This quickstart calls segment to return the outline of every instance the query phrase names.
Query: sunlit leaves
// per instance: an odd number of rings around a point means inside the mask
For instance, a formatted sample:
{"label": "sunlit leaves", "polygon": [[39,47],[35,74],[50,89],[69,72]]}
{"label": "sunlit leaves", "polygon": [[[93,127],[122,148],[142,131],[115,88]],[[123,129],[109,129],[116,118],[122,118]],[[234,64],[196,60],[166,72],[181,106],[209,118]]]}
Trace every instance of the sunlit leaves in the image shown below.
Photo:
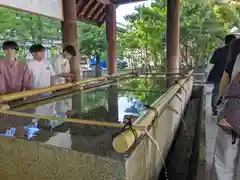
{"label": "sunlit leaves", "polygon": [[[233,26],[238,26],[239,22],[240,8],[229,4],[220,5],[208,0],[183,0],[181,3],[181,31],[181,47],[188,47],[189,54],[197,61],[206,61],[214,49],[222,44],[223,44],[224,37]],[[126,17],[129,23],[131,30],[125,33],[122,40],[126,47],[130,49],[143,49],[147,46],[152,59],[157,61],[163,63],[162,59],[164,58],[165,52],[166,17],[166,4],[161,1],[158,3],[154,3],[149,7],[140,7],[136,8],[136,12]]]}
{"label": "sunlit leaves", "polygon": [[53,20],[43,16],[41,16],[30,14],[23,12],[11,9],[4,8],[0,8],[0,36],[5,39],[12,39],[22,43],[30,44],[33,43],[48,43],[52,44],[51,41],[52,41],[60,39],[61,35],[61,34],[60,30],[61,26],[59,21]]}
{"label": "sunlit leaves", "polygon": [[106,33],[105,26],[100,27],[94,26],[90,24],[80,23],[78,23],[79,44],[79,45],[81,53],[88,56],[95,55],[97,54],[100,55],[105,51],[107,46],[106,37]]}

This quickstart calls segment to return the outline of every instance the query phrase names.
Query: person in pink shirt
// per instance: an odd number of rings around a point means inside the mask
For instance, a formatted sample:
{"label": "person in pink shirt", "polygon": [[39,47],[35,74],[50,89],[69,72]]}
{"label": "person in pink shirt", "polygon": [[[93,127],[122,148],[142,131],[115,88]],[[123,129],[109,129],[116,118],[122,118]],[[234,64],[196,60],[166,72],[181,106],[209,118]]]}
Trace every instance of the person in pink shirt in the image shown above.
{"label": "person in pink shirt", "polygon": [[[0,95],[2,94],[6,94],[18,92],[32,89],[33,85],[32,75],[30,71],[25,63],[17,59],[16,56],[19,49],[19,48],[16,42],[12,41],[5,41],[2,46],[5,56],[4,58],[0,60]],[[6,127],[8,128],[6,132],[6,135],[14,126],[15,132],[15,136],[24,137],[25,135],[25,131],[24,126],[31,123],[32,122],[32,118],[26,118],[18,116],[13,116],[3,115],[0,120],[0,126]],[[12,105],[21,101],[21,100],[22,99],[14,101],[8,102],[8,104]],[[34,112],[34,108],[33,111],[31,108],[31,112]]]}
{"label": "person in pink shirt", "polygon": [[17,59],[16,56],[19,49],[19,48],[16,42],[12,41],[5,41],[2,47],[4,51],[5,57],[3,60],[0,60],[0,94],[6,94],[18,92],[32,89],[33,85],[32,75],[30,71],[25,63]]}

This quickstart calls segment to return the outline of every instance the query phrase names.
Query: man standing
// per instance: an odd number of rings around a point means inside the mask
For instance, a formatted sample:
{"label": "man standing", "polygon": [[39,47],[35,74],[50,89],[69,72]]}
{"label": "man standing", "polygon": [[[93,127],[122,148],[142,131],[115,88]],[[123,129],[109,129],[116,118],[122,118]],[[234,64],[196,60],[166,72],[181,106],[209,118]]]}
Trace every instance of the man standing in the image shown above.
{"label": "man standing", "polygon": [[[12,41],[5,41],[2,46],[4,53],[5,56],[3,60],[0,60],[0,94],[5,94],[14,93],[26,90],[28,90],[32,89],[32,75],[30,71],[25,63],[17,59],[16,56],[19,49],[19,48],[16,42]],[[14,116],[15,117],[11,116],[3,115],[5,116],[1,117],[0,124],[7,128],[6,130],[6,134],[4,135],[9,135],[9,131],[16,135],[14,136],[19,136],[24,137],[25,132],[24,127],[25,124],[29,124],[31,122],[31,118],[20,117]],[[13,101],[9,103],[13,103]]]}
{"label": "man standing", "polygon": [[32,45],[29,50],[32,55],[34,59],[28,62],[28,66],[31,71],[33,75],[33,85],[34,89],[43,88],[45,88],[55,84],[55,82],[56,78],[55,73],[51,64],[45,60],[45,47],[40,44],[34,44],[36,45]]}
{"label": "man standing", "polygon": [[[45,47],[40,44],[35,44],[31,46],[29,50],[32,55],[34,59],[29,62],[28,61],[28,66],[31,71],[33,75],[33,85],[34,89],[42,88],[46,88],[52,85],[55,85],[56,77],[55,73],[51,64],[51,63],[45,60]],[[53,116],[55,108],[55,103],[51,103],[47,104],[44,104],[46,105],[36,107],[36,114],[40,115],[49,116]],[[41,121],[37,124],[42,123],[48,127],[51,121]],[[47,93],[44,93],[39,96],[48,96],[52,93],[51,92]],[[37,119],[34,120],[37,121]]]}
{"label": "man standing", "polygon": [[71,81],[71,77],[75,76],[74,75],[70,73],[70,66],[69,62],[75,55],[76,57],[76,51],[74,47],[70,45],[68,45],[63,48],[63,52],[55,57],[53,61],[53,68],[57,76],[58,76],[56,84],[63,84],[67,82]]}
{"label": "man standing", "polygon": [[220,48],[216,49],[211,58],[208,66],[208,70],[211,70],[208,77],[207,81],[208,83],[212,83],[214,86],[212,93],[212,101],[211,103],[213,116],[216,116],[217,114],[217,109],[216,105],[219,99],[219,85],[225,68],[228,61],[229,48],[231,44],[236,38],[236,36],[234,35],[227,35],[225,38],[225,46]]}
{"label": "man standing", "polygon": [[16,56],[19,49],[19,48],[16,42],[12,41],[5,41],[2,47],[5,55],[5,59],[0,61],[0,92],[1,94],[5,94],[19,92],[24,90],[28,90],[32,89],[32,76],[30,71],[25,63],[21,61],[17,60]]}
{"label": "man standing", "polygon": [[[70,45],[68,45],[64,47],[62,53],[57,55],[54,59],[53,62],[53,68],[58,77],[56,81],[57,84],[63,84],[72,80],[72,78],[74,75],[70,73],[70,62],[73,57],[76,56],[76,51],[74,47]],[[68,110],[72,110],[72,99],[70,98],[56,102],[56,112],[58,115],[62,115],[66,113]]]}

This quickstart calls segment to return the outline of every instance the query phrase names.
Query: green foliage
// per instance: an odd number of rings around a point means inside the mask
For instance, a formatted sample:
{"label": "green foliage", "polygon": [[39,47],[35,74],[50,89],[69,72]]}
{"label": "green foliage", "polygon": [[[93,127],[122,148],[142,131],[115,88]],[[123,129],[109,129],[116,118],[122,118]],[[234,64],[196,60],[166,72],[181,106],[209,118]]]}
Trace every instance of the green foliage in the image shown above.
{"label": "green foliage", "polygon": [[55,46],[59,45],[59,40],[61,40],[61,25],[59,21],[53,20],[46,17],[37,15],[29,14],[24,12],[6,8],[0,7],[0,38],[1,42],[8,40],[15,40],[20,45],[20,49],[18,54],[18,58],[22,60],[26,60],[27,55],[28,51],[28,47],[32,44],[39,43],[50,46]]}
{"label": "green foliage", "polygon": [[145,77],[147,78],[141,78],[133,79],[121,82],[120,83],[120,89],[126,90],[122,92],[124,93],[123,94],[128,97],[129,100],[133,99],[137,99],[141,101],[146,104],[152,104],[157,98],[158,97],[165,92],[166,92],[166,80],[163,78],[149,78]]}
{"label": "green foliage", "polygon": [[165,44],[164,39],[165,41],[166,21],[166,7],[164,7],[159,3],[155,3],[148,7],[140,6],[136,8],[136,13],[131,14],[133,15],[126,16],[126,19],[129,23],[129,28],[130,30],[123,35],[122,41],[121,45],[126,47],[130,53],[127,54],[132,54],[133,58],[137,54],[142,54],[136,59],[134,58],[133,62],[140,63],[144,63],[142,62],[148,63],[149,61],[153,61],[156,67],[157,67],[164,63],[165,57]]}
{"label": "green foliage", "polygon": [[[192,0],[181,1],[181,18],[180,22],[181,42],[180,50],[181,54],[181,59],[184,60],[186,55],[185,51],[186,47],[188,52],[188,58],[191,56],[198,63],[202,61],[205,62],[215,48],[223,44],[224,37],[229,31],[229,30],[235,26],[239,27],[239,19],[240,11],[239,7],[234,6],[230,4],[222,5],[213,4],[213,1],[199,0],[198,1]],[[166,22],[167,10],[165,2],[154,3],[149,7],[137,7],[136,12],[125,17],[128,22],[129,31],[123,34],[120,45],[128,50],[128,54],[133,54],[133,57],[138,52],[143,50],[147,51],[144,59],[154,62],[155,66],[162,65],[165,63],[166,46]],[[139,57],[138,62],[144,61]]]}
{"label": "green foliage", "polygon": [[[60,21],[53,20],[43,16],[36,15],[30,14],[12,9],[4,8],[0,8],[0,37],[1,41],[8,40],[14,40],[19,43],[22,47],[19,52],[19,59],[26,59],[27,54],[28,50],[23,49],[34,43],[39,43],[47,45],[51,47],[50,53],[53,57],[59,50],[57,47],[61,46],[61,41],[62,37],[61,26]],[[106,58],[106,44],[105,27],[99,27],[79,22],[78,27],[79,37],[78,41],[80,46],[79,51],[84,55],[90,56],[91,55],[99,55],[103,54],[104,58]]]}
{"label": "green foliage", "polygon": [[27,51],[29,51],[25,48],[21,46],[19,49],[18,54],[18,59],[23,60],[21,61],[26,61],[27,57]]}
{"label": "green foliage", "polygon": [[105,51],[107,46],[106,39],[105,26],[99,27],[88,24],[82,23],[78,23],[79,44],[79,48],[81,53],[88,56],[95,55],[100,55]]}
{"label": "green foliage", "polygon": [[[233,4],[227,4],[223,5],[217,4],[213,4],[213,1],[201,0],[185,0],[181,2],[181,42],[180,51],[182,60],[191,58],[198,62],[207,60],[213,49],[223,44],[224,37],[233,26],[240,27],[240,7]],[[117,33],[117,48],[118,58],[122,59],[126,58],[132,61],[132,66],[136,67],[141,64],[153,62],[155,67],[159,69],[165,64],[166,56],[166,20],[167,12],[166,3],[162,1],[158,1],[158,3],[154,3],[149,7],[139,6],[133,14],[126,16],[128,24],[128,31],[124,33]],[[16,41],[23,46],[19,52],[19,59],[26,59],[27,51],[25,48],[33,43],[42,43],[51,46],[51,56],[55,55],[57,51],[55,48],[61,45],[61,25],[59,21],[53,20],[42,16],[34,15],[23,12],[5,8],[0,8],[0,41],[11,39]],[[79,44],[79,50],[84,56],[96,55],[101,56],[101,59],[107,59],[107,54],[106,31],[105,26],[99,27],[79,22],[78,24]],[[188,54],[185,53],[185,49],[187,49]]]}
{"label": "green foliage", "polygon": [[105,50],[101,55],[100,59],[101,57],[101,60],[106,61],[107,59],[107,51]]}
{"label": "green foliage", "polygon": [[60,26],[60,22],[48,18],[43,16],[35,15],[11,9],[4,8],[0,8],[0,37],[5,40],[8,39],[12,39],[24,44],[40,43],[47,44],[52,44],[56,43],[53,41],[59,40],[61,36]]}

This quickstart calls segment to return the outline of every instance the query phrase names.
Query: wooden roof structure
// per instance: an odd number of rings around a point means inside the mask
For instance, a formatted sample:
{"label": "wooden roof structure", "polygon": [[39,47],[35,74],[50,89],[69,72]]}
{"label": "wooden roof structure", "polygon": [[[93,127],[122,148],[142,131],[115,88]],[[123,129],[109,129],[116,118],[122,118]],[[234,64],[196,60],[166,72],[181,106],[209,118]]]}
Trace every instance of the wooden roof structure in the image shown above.
{"label": "wooden roof structure", "polygon": [[102,25],[105,22],[106,18],[106,6],[109,4],[114,4],[119,5],[129,3],[131,3],[143,1],[144,0],[76,0],[77,10],[77,16],[78,20],[93,23],[98,25]]}

